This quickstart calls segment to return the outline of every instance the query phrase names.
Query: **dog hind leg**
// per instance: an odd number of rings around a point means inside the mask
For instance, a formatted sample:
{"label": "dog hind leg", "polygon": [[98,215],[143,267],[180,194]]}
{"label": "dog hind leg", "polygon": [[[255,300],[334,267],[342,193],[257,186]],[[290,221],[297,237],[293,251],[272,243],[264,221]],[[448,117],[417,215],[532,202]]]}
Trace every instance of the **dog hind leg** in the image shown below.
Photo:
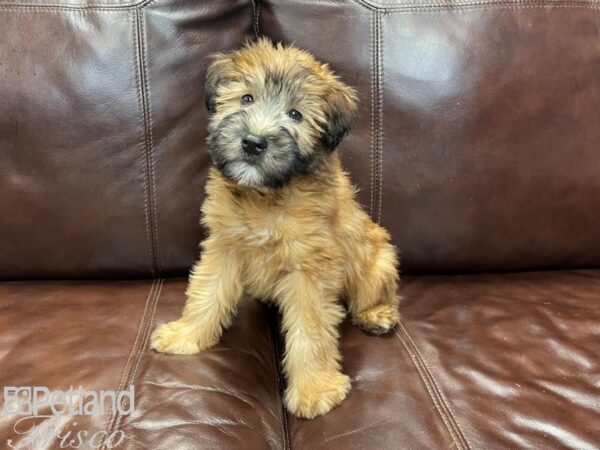
{"label": "dog hind leg", "polygon": [[387,241],[377,243],[365,244],[371,246],[362,254],[373,255],[368,258],[356,258],[350,261],[346,292],[347,301],[353,323],[368,332],[379,335],[390,331],[398,322],[400,317],[398,312],[399,298],[397,294],[398,273],[397,268],[397,257],[394,247]]}

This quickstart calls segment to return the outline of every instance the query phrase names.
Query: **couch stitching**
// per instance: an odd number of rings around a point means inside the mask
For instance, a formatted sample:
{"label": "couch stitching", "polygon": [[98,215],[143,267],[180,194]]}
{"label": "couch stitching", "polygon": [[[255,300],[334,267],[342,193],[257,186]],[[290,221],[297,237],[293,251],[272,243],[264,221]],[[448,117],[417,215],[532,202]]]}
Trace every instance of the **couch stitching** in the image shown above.
{"label": "couch stitching", "polygon": [[94,14],[98,12],[104,12],[119,13],[133,11],[133,8],[128,10],[122,9],[121,10],[115,9],[102,9],[102,8],[91,10],[74,9],[66,8],[55,8],[51,7],[47,8],[39,7],[24,7],[16,6],[18,7],[8,6],[4,7],[0,4],[0,12],[34,12],[57,13],[69,13],[85,15],[88,14]]}
{"label": "couch stitching", "polygon": [[421,12],[445,10],[450,10],[473,9],[478,8],[485,9],[486,7],[495,8],[499,8],[508,7],[517,9],[531,7],[542,7],[550,9],[559,8],[596,9],[600,8],[600,2],[594,0],[590,1],[564,0],[545,1],[537,0],[487,0],[444,3],[439,3],[413,4],[410,3],[387,6],[371,4],[365,0],[355,0],[360,5],[372,11],[380,11],[385,14],[391,13],[412,12]]}
{"label": "couch stitching", "polygon": [[423,12],[463,11],[492,9],[496,10],[500,9],[515,10],[542,8],[550,10],[563,9],[585,9],[596,10],[600,9],[600,4],[581,5],[575,4],[566,4],[550,5],[546,3],[528,3],[524,4],[516,3],[503,3],[501,4],[486,4],[482,5],[474,4],[467,4],[455,7],[442,7],[418,8],[403,10],[388,10],[387,13],[400,13]]}
{"label": "couch stitching", "polygon": [[369,212],[372,218],[374,214],[374,168],[375,138],[376,133],[375,130],[376,126],[375,119],[375,96],[376,98],[375,89],[375,40],[375,19],[377,12],[373,10],[371,17],[371,80],[371,128],[370,175],[370,208]]}
{"label": "couch stitching", "polygon": [[254,19],[254,28],[255,36],[257,39],[260,35],[259,19],[260,11],[260,0],[252,0],[253,11]]}
{"label": "couch stitching", "polygon": [[287,413],[283,401],[283,386],[284,386],[279,357],[280,355],[279,345],[275,343],[276,336],[271,327],[271,321],[276,319],[271,319],[269,312],[267,308],[267,318],[266,325],[269,344],[276,376],[277,390],[280,403],[281,424],[284,442],[284,449],[291,449],[287,417]]}
{"label": "couch stitching", "polygon": [[453,441],[457,448],[461,448],[456,437],[453,429],[448,422],[448,419],[442,409],[439,405],[436,397],[432,390],[433,389],[430,383],[427,379],[422,372],[424,370],[419,362],[417,357],[402,338],[399,333],[397,329],[395,329],[395,332],[401,342],[409,354],[418,372],[420,377],[424,384],[429,395],[433,402],[435,408],[442,420]]}
{"label": "couch stitching", "polygon": [[452,419],[454,425],[458,433],[466,447],[469,448],[470,446],[464,434],[460,428],[457,421],[454,413],[442,390],[437,382],[436,378],[433,376],[433,372],[429,366],[426,359],[423,356],[419,348],[414,341],[412,337],[404,325],[401,325],[406,336],[409,340],[416,351],[428,372],[431,379],[436,388],[442,402],[449,413]]}
{"label": "couch stitching", "polygon": [[[150,290],[147,297],[141,319],[134,342],[125,365],[124,366],[117,387],[117,391],[123,390],[127,376],[128,370],[131,361],[139,346],[141,333],[146,316],[149,304],[155,290],[156,282],[158,280],[153,280]],[[114,411],[111,411],[104,423],[103,427],[108,437],[109,431],[113,428],[115,416],[114,415]]]}
{"label": "couch stitching", "polygon": [[380,140],[381,132],[381,110],[380,106],[381,98],[381,45],[380,12],[376,10],[373,13],[373,28],[372,35],[373,45],[372,100],[372,147],[371,170],[371,216],[375,222],[379,222],[380,210],[381,182],[380,169],[381,171],[381,144]]}
{"label": "couch stitching", "polygon": [[[145,352],[151,332],[154,327],[156,311],[161,294],[164,280],[160,279],[158,283],[157,291],[154,297],[152,311],[148,316],[147,326],[144,333],[144,337],[141,342],[141,346],[139,350],[137,359],[134,367],[130,375],[128,384],[134,383],[138,368]],[[122,414],[118,414],[112,428],[107,436],[109,436],[117,430],[118,430],[121,424],[123,418]]]}
{"label": "couch stitching", "polygon": [[[580,3],[576,1],[567,2],[563,1],[543,2],[536,0],[524,0],[511,2],[505,1],[488,2],[484,1],[453,4],[441,4],[407,5],[396,7],[378,8],[356,0],[362,6],[371,11],[381,11],[385,14],[419,12],[453,11],[483,9],[522,9],[531,8],[562,9],[566,8],[600,10],[600,2]],[[19,4],[5,5],[0,5],[0,11],[28,11],[51,12],[69,12],[82,14],[100,12],[115,12],[130,11],[145,8],[156,0],[145,0],[147,2],[128,6],[111,7],[107,6],[64,6],[48,4],[34,5]]]}
{"label": "couch stitching", "polygon": [[117,11],[124,11],[143,8],[154,2],[156,0],[144,0],[134,3],[120,5],[107,3],[100,3],[81,5],[70,5],[66,3],[56,3],[34,4],[18,3],[0,4],[0,10],[33,10],[49,12],[58,11],[87,12],[104,11],[108,12]]}
{"label": "couch stitching", "polygon": [[378,207],[377,222],[381,224],[382,203],[383,181],[383,146],[384,134],[383,111],[383,103],[384,99],[383,94],[383,75],[384,71],[383,62],[383,33],[381,29],[381,15],[378,13],[378,50],[377,54],[378,58],[378,112],[378,150],[379,174],[378,181],[379,185],[378,190]]}
{"label": "couch stitching", "polygon": [[[466,450],[470,449],[470,445],[459,426],[454,415],[447,402],[429,367],[404,325],[401,322],[394,331],[401,342],[409,354],[430,396],[437,411],[456,446],[461,449]],[[404,339],[398,330],[407,338]]]}
{"label": "couch stitching", "polygon": [[147,245],[148,256],[151,274],[155,276],[158,271],[156,241],[154,209],[152,205],[153,197],[153,193],[152,184],[154,179],[153,171],[152,145],[148,132],[149,128],[148,117],[148,101],[146,85],[145,58],[143,47],[143,29],[139,10],[134,10],[134,17],[135,46],[136,58],[136,81],[138,85],[138,99],[140,111],[140,118],[143,134],[142,139],[144,163],[143,188],[144,194],[144,205],[146,225]]}
{"label": "couch stitching", "polygon": [[160,274],[162,269],[159,240],[159,224],[157,216],[158,212],[156,197],[156,182],[154,153],[155,149],[153,133],[153,126],[150,84],[148,80],[149,72],[147,62],[147,45],[144,13],[137,12],[140,17],[140,32],[142,41],[142,45],[141,49],[143,58],[143,67],[144,71],[143,76],[146,98],[146,130],[148,138],[148,146],[147,150],[150,163],[148,176],[152,186],[151,195],[151,209],[153,221],[152,232],[153,230],[152,240],[154,252],[154,262],[157,273]]}
{"label": "couch stitching", "polygon": [[141,62],[139,33],[138,12],[134,11],[133,15],[134,19],[133,22],[135,62],[135,74],[138,99],[138,104],[140,115],[140,124],[143,131],[142,141],[144,162],[143,185],[143,194],[147,248],[147,255],[151,273],[154,275],[153,253],[152,246],[152,235],[150,221],[150,217],[148,205],[148,193],[149,189],[147,172],[148,168],[145,128],[144,98],[142,90]]}
{"label": "couch stitching", "polygon": [[[354,0],[360,5],[368,9],[375,10],[381,10],[385,12],[396,12],[399,10],[417,10],[436,8],[456,9],[465,6],[484,6],[507,5],[522,6],[525,4],[533,4],[539,6],[551,7],[569,6],[595,9],[600,7],[600,2],[596,1],[579,1],[575,0],[571,1],[558,0],[542,2],[538,0],[518,0],[512,1],[503,0],[455,1],[451,4],[438,2],[436,3],[417,4],[411,3],[383,4],[370,0]],[[0,9],[7,8],[44,9],[83,10],[125,10],[135,8],[145,7],[154,2],[156,0],[142,0],[134,3],[118,4],[104,3],[100,2],[91,4],[79,5],[71,5],[67,3],[47,3],[39,4],[17,3],[6,3],[0,4]]]}

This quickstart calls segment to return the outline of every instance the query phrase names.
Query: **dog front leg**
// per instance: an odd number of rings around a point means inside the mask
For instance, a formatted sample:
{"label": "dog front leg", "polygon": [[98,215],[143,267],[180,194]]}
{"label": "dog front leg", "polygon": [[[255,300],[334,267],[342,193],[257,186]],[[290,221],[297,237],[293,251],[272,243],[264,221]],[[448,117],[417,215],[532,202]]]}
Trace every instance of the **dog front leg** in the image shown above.
{"label": "dog front leg", "polygon": [[341,356],[338,347],[338,327],[344,316],[344,311],[334,292],[329,293],[305,274],[300,272],[293,272],[285,277],[279,284],[276,294],[283,314],[282,324],[285,334],[285,352],[283,367],[288,384],[284,400],[288,410],[299,417],[312,418],[326,413],[343,401],[350,389],[350,378],[340,372]]}
{"label": "dog front leg", "polygon": [[239,260],[233,253],[216,248],[210,241],[204,243],[204,251],[200,261],[194,267],[190,275],[188,286],[186,293],[187,300],[182,317],[178,320],[159,326],[152,335],[151,347],[160,352],[173,354],[188,355],[195,354],[216,344],[220,339],[223,329],[229,326],[243,292],[242,273]]}

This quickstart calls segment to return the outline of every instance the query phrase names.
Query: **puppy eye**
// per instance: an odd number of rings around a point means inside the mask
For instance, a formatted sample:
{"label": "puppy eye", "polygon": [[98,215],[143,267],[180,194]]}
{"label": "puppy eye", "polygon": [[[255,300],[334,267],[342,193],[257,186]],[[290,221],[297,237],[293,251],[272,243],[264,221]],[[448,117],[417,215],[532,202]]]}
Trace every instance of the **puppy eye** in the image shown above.
{"label": "puppy eye", "polygon": [[253,96],[249,94],[245,94],[241,99],[241,103],[244,105],[248,105],[254,103],[254,101]]}
{"label": "puppy eye", "polygon": [[302,120],[302,114],[298,111],[294,109],[293,109],[288,112],[288,116],[294,120],[294,121],[299,122]]}

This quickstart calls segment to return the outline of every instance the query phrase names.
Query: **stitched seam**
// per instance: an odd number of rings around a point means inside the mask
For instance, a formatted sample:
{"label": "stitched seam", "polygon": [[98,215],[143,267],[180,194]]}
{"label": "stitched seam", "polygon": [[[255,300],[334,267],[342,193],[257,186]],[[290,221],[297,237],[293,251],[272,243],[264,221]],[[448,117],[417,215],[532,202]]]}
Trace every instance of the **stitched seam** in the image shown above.
{"label": "stitched seam", "polygon": [[412,337],[406,328],[402,325],[404,333],[410,342],[423,363],[425,367],[429,374],[431,380],[435,386],[442,402],[446,408],[452,419],[454,425],[459,436],[463,441],[463,442],[468,449],[470,446],[464,434],[460,428],[457,421],[454,413],[442,390],[437,382],[436,378],[433,376],[433,372],[429,366],[426,359],[423,356],[419,348],[414,341]]}
{"label": "stitched seam", "polygon": [[138,100],[140,112],[140,122],[143,134],[142,141],[144,164],[143,184],[144,206],[147,240],[147,250],[150,269],[152,276],[156,276],[157,268],[154,225],[154,217],[151,209],[152,195],[151,181],[153,178],[151,174],[152,169],[151,158],[151,151],[148,130],[147,98],[146,94],[144,64],[145,59],[143,52],[142,32],[140,14],[138,10],[134,10],[134,17],[135,48],[136,56],[136,79],[138,90]]}
{"label": "stitched seam", "polygon": [[[139,366],[144,354],[145,354],[150,334],[154,327],[157,306],[161,295],[164,280],[160,279],[158,282],[158,286],[153,301],[152,311],[148,316],[147,327],[145,328],[144,337],[141,342],[141,346],[138,353],[133,370],[128,378],[128,383],[125,385],[130,385],[134,383]],[[123,415],[118,413],[114,422],[114,424],[107,436],[109,436],[113,433],[118,430],[123,419]]]}
{"label": "stitched seam", "polygon": [[378,53],[378,96],[377,100],[378,104],[378,148],[379,152],[378,156],[379,162],[379,176],[378,180],[379,184],[378,191],[378,207],[377,222],[381,223],[382,202],[383,182],[383,139],[384,135],[383,112],[383,74],[384,70],[383,65],[383,34],[381,28],[381,15],[378,13]]}
{"label": "stitched seam", "polygon": [[283,376],[280,363],[280,351],[278,343],[275,340],[276,336],[271,327],[271,323],[276,320],[275,317],[276,312],[273,314],[269,314],[269,309],[267,309],[267,320],[266,324],[270,349],[272,356],[273,363],[275,371],[278,395],[280,403],[281,422],[284,442],[284,449],[291,449],[287,417],[287,413],[283,401]]}
{"label": "stitched seam", "polygon": [[32,12],[55,13],[60,14],[65,13],[78,14],[83,15],[92,14],[96,14],[97,12],[108,13],[121,13],[129,11],[133,11],[134,9],[127,10],[105,9],[84,10],[74,9],[59,8],[23,7],[4,7],[0,5],[0,12],[17,12],[28,13]]}
{"label": "stitched seam", "polygon": [[[127,374],[130,370],[130,363],[140,344],[141,331],[142,331],[149,304],[155,290],[156,280],[153,280],[151,287],[146,300],[140,323],[135,339],[127,360],[123,368],[116,391],[120,391],[123,390],[127,376]],[[106,420],[103,426],[107,436],[110,435],[109,430],[113,428],[115,416],[114,415],[114,411],[111,411]]]}
{"label": "stitched seam", "polygon": [[[501,1],[488,1],[445,4],[440,3],[419,5],[409,4],[397,6],[379,7],[370,5],[362,0],[355,0],[362,6],[372,11],[382,11],[386,13],[421,12],[451,10],[489,9],[514,9],[533,8],[560,9],[567,8],[600,10],[600,2],[589,2],[585,3],[574,1],[570,2],[558,1],[550,3],[531,0],[522,0],[513,2]],[[0,4],[0,11],[16,11],[65,12],[81,13],[100,12],[117,12],[144,8],[152,4],[156,0],[145,0],[137,4],[113,6],[100,4],[96,5],[75,5],[71,6],[56,4]]]}
{"label": "stitched seam", "polygon": [[141,8],[143,8],[154,2],[156,0],[143,0],[138,2],[126,4],[118,5],[107,3],[99,3],[80,5],[71,5],[64,3],[27,4],[25,3],[8,3],[0,4],[0,10],[16,10],[20,9],[24,10],[55,11],[92,12],[90,11],[123,11]]}
{"label": "stitched seam", "polygon": [[375,127],[376,127],[375,120],[375,64],[375,21],[377,12],[373,11],[371,19],[371,94],[371,131],[370,174],[370,208],[369,212],[372,218],[373,217],[374,207],[374,164],[375,142],[375,134],[376,136]]}
{"label": "stitched seam", "polygon": [[[404,326],[401,322],[394,331],[401,342],[409,354],[424,384],[435,407],[457,448],[468,450],[470,447],[455,418],[447,404],[443,395],[430,370],[411,337]],[[402,334],[407,338],[404,339],[398,330],[402,331]]]}
{"label": "stitched seam", "polygon": [[154,153],[155,149],[153,133],[153,125],[149,76],[147,52],[147,46],[145,22],[145,17],[143,11],[137,14],[140,18],[141,47],[143,66],[143,77],[145,89],[146,114],[145,121],[148,145],[147,150],[147,157],[150,162],[148,176],[152,187],[151,192],[152,231],[152,241],[154,253],[154,262],[156,271],[159,275],[162,270],[161,257],[160,259],[159,231],[158,212],[156,196],[156,181]]}
{"label": "stitched seam", "polygon": [[[563,9],[567,8],[578,9],[587,9],[596,10],[600,9],[600,2],[578,3],[580,2],[554,2],[550,4],[546,2],[522,0],[517,2],[477,2],[454,4],[450,5],[446,4],[407,5],[396,7],[387,7],[386,9],[370,6],[360,0],[356,0],[362,6],[371,11],[384,11],[385,14],[396,13],[419,12],[427,12],[461,10],[490,9],[523,9],[530,8]],[[100,12],[119,12],[144,8],[155,2],[155,0],[145,0],[146,2],[133,5],[113,7],[105,6],[91,6],[87,5],[79,6],[64,6],[48,4],[34,5],[20,4],[4,5],[0,5],[0,11],[8,12],[13,11],[66,12],[78,13],[82,14]]]}
{"label": "stitched seam", "polygon": [[550,10],[553,9],[563,9],[567,8],[576,9],[587,9],[596,10],[600,9],[600,3],[596,4],[591,4],[563,3],[555,5],[550,5],[546,3],[539,2],[535,3],[508,3],[488,4],[466,4],[455,7],[446,7],[442,6],[423,8],[416,8],[409,10],[387,10],[386,13],[422,12],[456,11],[466,10],[489,9],[509,9],[518,10],[525,9],[542,8]]}
{"label": "stitched seam", "polygon": [[[136,83],[138,98],[138,105],[140,112],[140,122],[142,129],[145,129],[143,98],[140,70],[141,72],[140,61],[138,16],[137,10],[134,14],[134,24],[133,28],[134,34],[134,47],[136,62],[135,61]],[[147,239],[147,255],[150,268],[152,273],[154,274],[153,266],[152,249],[151,247],[152,243],[149,212],[148,207],[147,163],[146,154],[145,134],[143,137],[144,163],[143,186],[144,208],[146,233]]]}
{"label": "stitched seam", "polygon": [[375,11],[375,28],[374,32],[375,46],[374,62],[375,68],[374,78],[375,76],[374,101],[374,116],[375,120],[374,127],[373,171],[374,172],[373,185],[373,209],[372,213],[374,221],[377,221],[377,211],[378,207],[377,203],[379,183],[379,164],[378,160],[379,156],[379,107],[378,103],[379,95],[379,18],[379,11]]}
{"label": "stitched seam", "polygon": [[453,441],[457,448],[461,448],[456,437],[452,427],[449,424],[446,415],[441,408],[438,403],[437,398],[432,391],[432,387],[423,373],[423,369],[421,365],[418,361],[416,354],[412,351],[402,338],[399,333],[397,329],[395,329],[395,333],[396,333],[399,339],[407,351],[417,370],[421,379],[424,384],[429,395],[433,402],[435,408],[442,420]]}
{"label": "stitched seam", "polygon": [[558,8],[575,8],[596,9],[600,8],[600,2],[596,1],[565,1],[557,0],[553,1],[527,0],[522,0],[510,1],[504,0],[453,2],[451,4],[445,3],[413,4],[409,3],[405,4],[391,5],[381,5],[371,4],[366,0],[356,0],[361,6],[373,11],[383,11],[384,14],[402,12],[420,12],[442,10],[448,10],[471,9],[470,7],[478,7],[482,8],[489,7],[513,7],[517,8],[528,7],[545,7],[549,9]]}
{"label": "stitched seam", "polygon": [[374,43],[373,54],[373,89],[372,91],[373,101],[372,105],[373,109],[373,119],[372,128],[373,138],[372,161],[372,190],[371,215],[375,222],[379,222],[380,196],[380,168],[381,164],[380,157],[380,132],[381,128],[380,105],[381,92],[380,79],[380,64],[381,42],[380,15],[379,11],[374,11],[373,16],[373,39]]}
{"label": "stitched seam", "polygon": [[260,35],[259,21],[260,9],[260,0],[252,0],[253,11],[254,19],[254,28],[255,36],[257,39]]}

